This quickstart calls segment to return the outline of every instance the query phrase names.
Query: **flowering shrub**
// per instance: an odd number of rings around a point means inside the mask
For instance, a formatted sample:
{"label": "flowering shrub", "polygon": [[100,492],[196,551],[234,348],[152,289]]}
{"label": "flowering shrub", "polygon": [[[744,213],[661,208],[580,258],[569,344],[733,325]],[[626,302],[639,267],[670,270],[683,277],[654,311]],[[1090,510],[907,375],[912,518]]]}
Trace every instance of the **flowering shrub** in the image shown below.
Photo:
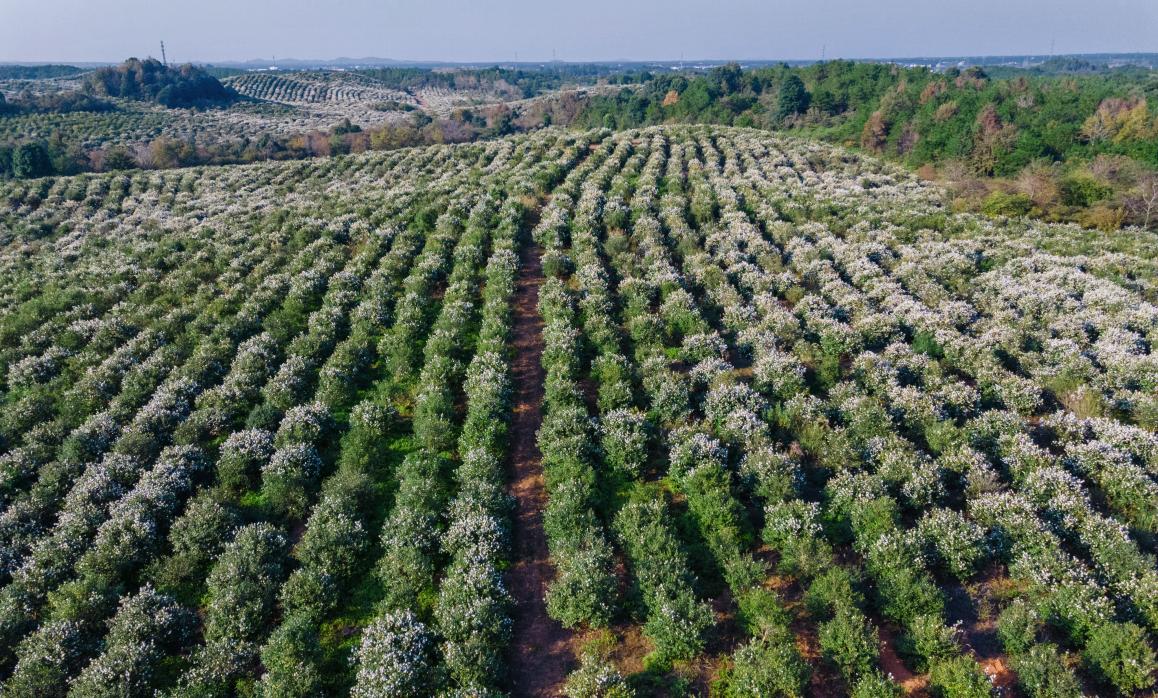
{"label": "flowering shrub", "polygon": [[272,434],[259,428],[233,432],[221,446],[216,469],[218,481],[225,487],[234,491],[241,491],[249,488],[257,478],[263,467],[274,454],[274,439]]}
{"label": "flowering shrub", "polygon": [[381,696],[408,696],[423,693],[431,688],[433,676],[431,661],[433,642],[428,630],[411,611],[405,610],[384,614],[364,630],[360,646],[356,650],[354,660],[357,666],[356,682],[350,695],[360,698],[377,698]]}
{"label": "flowering shrub", "polygon": [[261,651],[261,661],[265,671],[259,684],[262,695],[310,695],[321,691],[322,677],[314,665],[321,652],[315,622],[307,614],[290,614],[273,633]]}
{"label": "flowering shrub", "polygon": [[[701,658],[724,586],[735,601],[743,635],[720,672],[723,695],[802,694],[808,675],[773,589],[799,588],[821,647],[853,696],[896,696],[899,687],[879,670],[870,616],[891,622],[909,668],[928,670],[933,694],[984,695],[992,688],[948,622],[946,586],[1007,591],[997,631],[1023,693],[1074,696],[1082,686],[1121,691],[1152,689],[1148,633],[1158,632],[1158,576],[1152,560],[1158,461],[1154,284],[1158,243],[1137,231],[1101,238],[1068,226],[977,218],[947,211],[936,188],[864,156],[746,129],[668,126],[619,134],[543,129],[525,137],[290,163],[0,183],[0,213],[15,224],[0,243],[0,669],[6,694],[316,694],[353,684],[355,695],[487,695],[511,689],[505,671],[514,630],[508,574],[518,574],[507,472],[515,382],[514,295],[534,279],[525,244],[537,243],[546,279],[539,288],[544,396],[538,442],[547,497],[542,513],[551,571],[546,612],[569,629],[637,623],[658,651],[648,667]],[[574,695],[625,695],[612,651],[584,660],[565,690]],[[332,630],[369,615],[348,677],[335,670]],[[254,90],[309,100],[336,98],[301,84],[253,76]]]}
{"label": "flowering shrub", "polygon": [[586,652],[580,657],[580,666],[570,674],[563,688],[563,695],[569,698],[631,698],[635,693],[616,669],[612,663],[603,659],[594,653]]}
{"label": "flowering shrub", "polygon": [[92,698],[145,693],[152,688],[158,666],[169,653],[180,648],[188,639],[193,618],[191,613],[151,587],[145,586],[135,595],[122,598],[104,641],[104,647],[100,655],[84,668],[71,685],[70,694]]}
{"label": "flowering shrub", "polygon": [[988,678],[977,663],[969,657],[953,657],[935,662],[930,669],[930,686],[935,695],[965,698],[982,698],[993,695],[993,689]]}
{"label": "flowering shrub", "polygon": [[1019,686],[1029,695],[1035,697],[1056,696],[1060,698],[1077,698],[1083,695],[1079,681],[1071,669],[1066,666],[1056,646],[1048,644],[1038,644],[1012,658],[1011,666],[1017,673]]}
{"label": "flowering shrub", "polygon": [[278,449],[262,467],[262,481],[261,490],[268,503],[275,511],[294,518],[300,518],[306,513],[309,502],[309,491],[314,487],[321,470],[322,462],[315,446],[298,443]]}
{"label": "flowering shrub", "polygon": [[601,443],[607,464],[623,473],[630,478],[638,477],[646,465],[648,440],[648,423],[645,415],[638,411],[626,409],[617,409],[605,413],[601,421]]}
{"label": "flowering shrub", "polygon": [[237,534],[224,550],[209,575],[207,582],[208,599],[204,624],[206,640],[233,639],[242,641],[256,637],[267,620],[272,607],[276,590],[284,571],[283,555],[286,548],[285,536],[267,524],[252,524],[238,529]]}
{"label": "flowering shrub", "polygon": [[711,611],[694,597],[693,580],[686,566],[686,560],[667,524],[663,503],[653,500],[645,503],[631,503],[624,507],[617,516],[615,527],[633,566],[634,574],[648,612],[644,630],[663,655],[670,658],[692,657],[703,648],[703,632],[711,622]]}
{"label": "flowering shrub", "polygon": [[987,557],[984,542],[984,531],[980,526],[967,520],[958,512],[948,509],[934,509],[923,516],[914,530],[915,535],[926,550],[924,554],[930,567],[940,566],[961,581],[967,580],[976,570],[980,562]]}
{"label": "flowering shrub", "polygon": [[811,668],[801,657],[786,630],[766,634],[750,641],[737,650],[733,657],[734,665],[728,678],[727,689],[729,696],[771,695],[802,696],[811,674]]}
{"label": "flowering shrub", "polygon": [[1093,631],[1084,651],[1083,659],[1102,681],[1123,694],[1152,687],[1156,681],[1155,673],[1158,669],[1158,662],[1143,630],[1134,624],[1106,624]]}
{"label": "flowering shrub", "polygon": [[68,676],[81,668],[84,657],[88,650],[86,636],[81,625],[71,620],[51,621],[26,638],[16,649],[16,666],[5,684],[5,691],[15,695],[36,696],[61,696]]}

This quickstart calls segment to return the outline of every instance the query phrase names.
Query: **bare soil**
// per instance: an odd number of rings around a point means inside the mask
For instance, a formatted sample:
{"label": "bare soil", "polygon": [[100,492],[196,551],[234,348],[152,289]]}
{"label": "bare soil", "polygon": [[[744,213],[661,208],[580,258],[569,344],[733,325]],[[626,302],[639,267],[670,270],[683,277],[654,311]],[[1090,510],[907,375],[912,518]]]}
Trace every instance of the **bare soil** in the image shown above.
{"label": "bare soil", "polygon": [[515,601],[510,666],[511,689],[514,696],[542,697],[558,696],[569,672],[577,665],[571,633],[546,614],[545,593],[553,575],[542,518],[547,498],[536,435],[540,425],[545,375],[540,362],[543,349],[542,322],[537,309],[538,290],[544,280],[541,264],[541,249],[529,243],[523,247],[514,303],[512,376],[515,395],[510,435],[511,468],[510,491],[515,500],[513,528],[514,562],[507,576],[509,589]]}
{"label": "bare soil", "polygon": [[892,676],[900,685],[906,696],[928,697],[928,679],[927,675],[914,674],[901,660],[896,649],[896,639],[893,629],[887,624],[878,625],[880,644],[880,666],[885,673]]}

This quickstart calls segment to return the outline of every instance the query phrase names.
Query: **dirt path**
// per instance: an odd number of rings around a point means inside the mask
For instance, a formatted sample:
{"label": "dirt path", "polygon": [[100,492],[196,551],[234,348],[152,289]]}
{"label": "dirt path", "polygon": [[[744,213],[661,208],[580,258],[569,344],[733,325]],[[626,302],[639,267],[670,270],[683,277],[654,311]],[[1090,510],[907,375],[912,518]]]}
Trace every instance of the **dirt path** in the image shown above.
{"label": "dirt path", "polygon": [[538,290],[542,283],[541,249],[529,242],[523,249],[514,302],[513,342],[515,354],[512,367],[515,406],[511,424],[511,493],[515,499],[514,524],[514,563],[508,573],[509,588],[515,600],[513,638],[510,661],[511,687],[514,696],[557,697],[567,675],[576,663],[571,644],[571,633],[547,616],[544,598],[547,585],[553,576],[542,520],[546,499],[540,452],[536,442],[536,434],[541,421],[544,375],[540,360],[543,349],[542,322],[537,310]]}

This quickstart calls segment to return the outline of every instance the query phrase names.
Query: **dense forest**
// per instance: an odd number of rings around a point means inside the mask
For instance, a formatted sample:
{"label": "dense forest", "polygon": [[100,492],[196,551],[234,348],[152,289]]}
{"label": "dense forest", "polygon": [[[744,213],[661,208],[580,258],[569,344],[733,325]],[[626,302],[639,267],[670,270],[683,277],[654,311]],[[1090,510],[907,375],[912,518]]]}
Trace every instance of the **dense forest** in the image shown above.
{"label": "dense forest", "polygon": [[[718,122],[736,125],[800,130],[900,157],[913,166],[959,158],[968,159],[981,174],[1009,175],[1040,158],[1058,160],[1109,153],[1127,155],[1158,166],[1158,122],[1146,99],[1158,95],[1158,79],[1145,71],[1128,71],[1089,75],[1038,75],[1025,71],[1015,77],[994,79],[978,68],[937,73],[924,68],[906,69],[893,65],[835,61],[799,68],[785,67],[744,71],[736,65],[723,66],[698,77],[675,74],[655,76],[644,88],[595,101],[583,119],[593,125],[634,126],[666,122]],[[783,102],[796,78],[806,89],[804,101]]]}

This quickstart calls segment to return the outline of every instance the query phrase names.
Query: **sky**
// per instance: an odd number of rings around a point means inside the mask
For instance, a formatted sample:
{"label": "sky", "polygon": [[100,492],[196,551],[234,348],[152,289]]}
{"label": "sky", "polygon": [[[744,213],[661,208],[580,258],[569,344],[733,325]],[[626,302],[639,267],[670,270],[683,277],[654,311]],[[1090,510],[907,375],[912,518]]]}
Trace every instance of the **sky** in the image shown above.
{"label": "sky", "polygon": [[570,0],[409,0],[0,0],[0,62],[118,61],[129,56],[160,56],[159,42],[164,39],[170,62],[208,62],[274,58],[327,59],[339,57],[471,62],[563,60],[792,59],[1031,54],[1068,53],[1158,51],[1158,0],[651,0]]}

